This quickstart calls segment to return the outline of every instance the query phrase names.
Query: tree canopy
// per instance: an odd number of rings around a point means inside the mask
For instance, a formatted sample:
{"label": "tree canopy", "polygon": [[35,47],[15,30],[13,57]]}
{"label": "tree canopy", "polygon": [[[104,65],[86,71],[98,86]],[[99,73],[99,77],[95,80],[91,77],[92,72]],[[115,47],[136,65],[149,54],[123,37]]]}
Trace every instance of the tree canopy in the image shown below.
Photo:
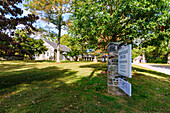
{"label": "tree canopy", "polygon": [[21,49],[25,51],[19,51],[20,56],[21,55],[25,55],[23,54],[29,55],[29,58],[32,59],[35,54],[41,54],[45,51],[47,51],[47,48],[44,46],[43,45],[44,41],[43,43],[43,40],[39,39],[38,40],[31,38],[30,37],[27,31],[28,30],[16,30],[16,32],[13,39],[17,44],[12,46],[13,47],[16,49],[20,49],[19,50]]}
{"label": "tree canopy", "polygon": [[78,59],[78,55],[81,55],[86,52],[82,50],[82,43],[78,40],[76,38],[72,37],[67,34],[66,34],[62,36],[61,40],[61,44],[64,45],[65,45],[71,49],[71,51],[67,53],[67,55],[73,57],[73,58],[76,62]]}
{"label": "tree canopy", "polygon": [[106,51],[106,45],[111,42],[123,41],[130,37],[134,40],[139,39],[142,47],[146,47],[150,45],[167,48],[169,41],[169,5],[168,1],[164,0],[107,0],[103,1],[99,0],[86,0],[88,1],[80,0],[74,0],[72,7],[73,12],[72,19],[72,24],[70,24],[70,32],[72,35],[84,37],[85,35],[90,45],[94,45],[93,48],[101,48]]}
{"label": "tree canopy", "polygon": [[[0,19],[0,50],[1,55],[4,54],[10,54],[14,53],[15,49],[14,47],[13,49],[11,45],[16,45],[17,43],[13,40],[14,32],[16,28],[16,26],[21,24],[25,26],[26,30],[27,28],[28,32],[32,32],[28,30],[30,29],[37,30],[31,25],[39,18],[33,14],[28,14],[28,16],[21,17],[21,16],[23,13],[23,11],[15,5],[22,2],[22,0],[3,0],[5,1],[0,1],[0,6],[3,6],[1,7],[0,8],[0,14],[1,12]],[[10,15],[10,17],[5,16],[7,15]],[[26,51],[21,49],[20,51]]]}

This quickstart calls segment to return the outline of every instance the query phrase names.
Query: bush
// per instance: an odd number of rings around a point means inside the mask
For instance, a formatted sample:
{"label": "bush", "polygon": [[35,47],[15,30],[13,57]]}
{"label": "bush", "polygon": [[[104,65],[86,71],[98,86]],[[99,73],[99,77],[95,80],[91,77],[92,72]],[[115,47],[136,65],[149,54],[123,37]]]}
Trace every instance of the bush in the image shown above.
{"label": "bush", "polygon": [[53,60],[54,58],[55,57],[51,56],[50,55],[49,60]]}
{"label": "bush", "polygon": [[82,58],[79,58],[79,61],[82,61]]}

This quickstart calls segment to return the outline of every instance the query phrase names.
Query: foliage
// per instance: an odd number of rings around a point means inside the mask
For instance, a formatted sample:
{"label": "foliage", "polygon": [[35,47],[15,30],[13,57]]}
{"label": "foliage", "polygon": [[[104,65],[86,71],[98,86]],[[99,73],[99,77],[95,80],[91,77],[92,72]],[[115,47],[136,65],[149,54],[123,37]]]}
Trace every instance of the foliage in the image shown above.
{"label": "foliage", "polygon": [[88,40],[90,45],[94,45],[94,48],[102,48],[106,52],[106,46],[109,42],[113,42],[122,41],[130,37],[134,38],[132,40],[140,39],[140,43],[142,47],[153,46],[161,47],[166,48],[169,41],[169,15],[168,11],[169,11],[168,5],[169,5],[168,1],[162,0],[107,0],[103,1],[95,0],[90,0],[86,1],[82,0],[74,0],[72,7],[73,10],[72,23],[70,26],[70,33],[76,36],[79,35],[82,37],[87,36],[85,40]]}
{"label": "foliage", "polygon": [[[0,54],[13,54],[15,50],[9,46],[17,43],[12,40],[12,36],[14,35],[14,30],[15,30],[17,25],[22,24],[26,27],[27,30],[31,29],[35,30],[35,28],[31,25],[39,18],[33,14],[28,14],[28,16],[20,17],[23,13],[23,11],[15,5],[22,2],[22,0],[1,0],[0,3],[0,14],[1,12],[0,19],[0,52],[1,50]],[[5,15],[11,15],[11,17],[10,18]]]}
{"label": "foliage", "polygon": [[71,50],[68,54],[67,52],[67,56],[70,56],[74,58],[75,56],[75,59],[73,60],[77,61],[78,59],[78,55],[82,54],[82,51],[80,43],[82,42],[77,41],[76,38],[74,38],[70,36],[67,34],[66,34],[62,36],[61,40],[61,44],[64,45],[65,45],[71,49]]}
{"label": "foliage", "polygon": [[[57,51],[61,50],[60,49],[59,47],[61,35],[61,30],[63,27],[64,25],[65,27],[67,22],[63,20],[63,14],[70,13],[69,5],[70,1],[71,0],[27,0],[27,4],[25,4],[25,6],[30,8],[32,12],[33,13],[42,17],[40,18],[51,23],[55,25],[58,30],[58,46]],[[59,63],[59,52],[57,52],[57,60]],[[42,14],[39,14],[40,13]]]}
{"label": "foliage", "polygon": [[138,47],[132,50],[132,60],[135,58],[140,55],[141,57],[143,52],[140,48],[139,50],[139,47]]}
{"label": "foliage", "polygon": [[163,48],[161,52],[159,48],[159,51],[158,48],[154,46],[148,46],[145,48],[144,48],[140,47],[142,48],[138,47],[134,48],[132,51],[132,59],[133,59],[140,55],[141,56],[142,56],[144,51],[145,55],[145,56],[148,63],[166,63],[167,61],[167,53],[162,53],[164,49]]}
{"label": "foliage", "polygon": [[44,46],[43,45],[44,41],[43,43],[43,40],[40,39],[36,40],[32,38],[30,38],[27,31],[20,30],[16,30],[16,32],[13,39],[16,43],[17,41],[17,44],[12,46],[16,49],[20,49],[19,50],[21,49],[26,51],[19,51],[21,55],[22,53],[23,55],[25,54],[29,55],[29,56],[32,60],[32,57],[36,54],[41,54],[48,49]]}

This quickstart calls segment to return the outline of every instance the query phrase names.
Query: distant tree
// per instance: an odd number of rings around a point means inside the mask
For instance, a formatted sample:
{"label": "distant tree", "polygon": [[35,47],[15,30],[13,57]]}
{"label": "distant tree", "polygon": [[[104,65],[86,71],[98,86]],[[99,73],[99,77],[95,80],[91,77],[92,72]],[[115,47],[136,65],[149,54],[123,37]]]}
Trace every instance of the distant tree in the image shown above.
{"label": "distant tree", "polygon": [[13,48],[18,49],[20,50],[21,49],[26,51],[19,51],[19,55],[20,54],[24,55],[25,54],[29,55],[29,57],[32,61],[33,56],[35,56],[35,54],[41,54],[45,51],[47,51],[47,48],[44,46],[43,45],[44,41],[43,43],[43,40],[40,39],[36,40],[32,38],[29,37],[27,30],[23,31],[24,30],[16,30],[16,32],[13,39],[16,43],[16,44],[11,47],[15,47]]}
{"label": "distant tree", "polygon": [[55,25],[58,30],[58,35],[57,39],[58,37],[57,52],[57,62],[60,62],[60,57],[59,59],[60,53],[60,42],[61,34],[61,30],[63,27],[64,25],[65,27],[67,22],[63,20],[63,14],[70,13],[71,9],[70,11],[70,5],[69,7],[70,0],[27,0],[28,2],[25,6],[30,8],[32,12],[33,13],[40,16],[39,12],[40,14],[45,13],[43,14],[45,15],[41,16],[43,20],[47,21]]}
{"label": "distant tree", "polygon": [[78,59],[78,55],[81,55],[82,53],[80,42],[76,40],[77,39],[70,36],[67,34],[66,34],[62,36],[61,40],[61,44],[64,45],[68,46],[71,50],[71,51],[67,53],[67,55],[73,57],[73,58],[76,62]]}

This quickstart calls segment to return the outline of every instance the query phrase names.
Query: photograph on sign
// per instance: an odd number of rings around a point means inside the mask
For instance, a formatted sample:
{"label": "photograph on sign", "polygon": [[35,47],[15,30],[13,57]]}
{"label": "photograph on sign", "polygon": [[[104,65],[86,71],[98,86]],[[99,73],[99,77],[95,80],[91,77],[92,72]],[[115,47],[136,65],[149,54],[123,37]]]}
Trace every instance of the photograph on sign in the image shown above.
{"label": "photograph on sign", "polygon": [[131,64],[131,45],[126,45],[128,46],[125,46],[118,50],[118,74],[123,75],[121,76],[125,76],[131,78],[132,78],[131,73],[132,69]]}
{"label": "photograph on sign", "polygon": [[124,91],[127,95],[131,96],[131,84],[128,82],[120,78],[118,78],[118,87]]}

